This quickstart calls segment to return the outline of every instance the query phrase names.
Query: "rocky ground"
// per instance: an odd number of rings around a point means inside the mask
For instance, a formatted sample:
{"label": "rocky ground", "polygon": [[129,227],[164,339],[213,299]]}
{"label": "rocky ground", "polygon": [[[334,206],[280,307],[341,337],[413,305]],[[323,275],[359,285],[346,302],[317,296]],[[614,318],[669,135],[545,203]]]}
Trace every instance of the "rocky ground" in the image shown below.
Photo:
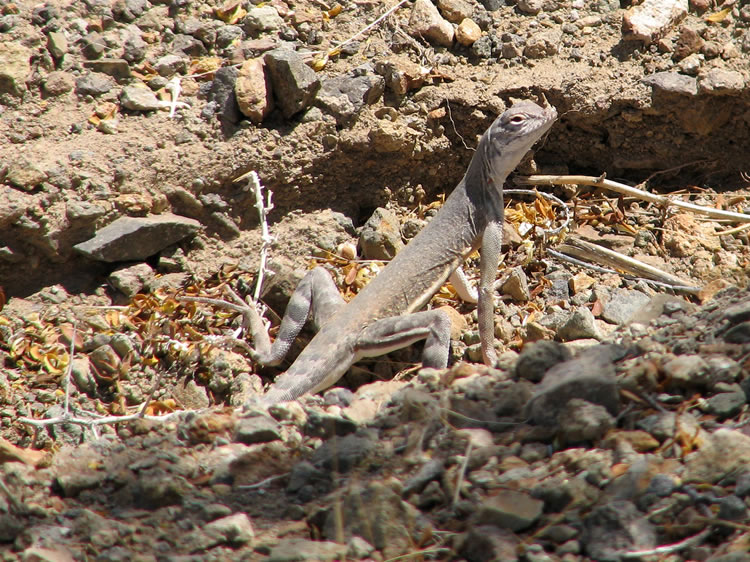
{"label": "rocky ground", "polygon": [[[265,410],[241,407],[281,370],[255,366],[241,345],[218,341],[240,324],[236,313],[217,302],[253,294],[263,239],[251,180],[234,181],[252,170],[272,196],[270,271],[263,297],[274,323],[304,269],[323,264],[349,299],[432,216],[463,174],[479,135],[512,100],[547,97],[561,117],[521,173],[601,175],[713,209],[747,213],[747,155],[750,148],[750,5],[737,2],[647,0],[638,6],[613,1],[443,0],[437,2],[295,1],[93,0],[38,3],[0,0],[0,293],[0,552],[6,560],[450,560],[747,560],[750,547],[750,432],[748,428],[750,301],[746,294],[750,238],[736,223],[568,183],[550,190],[572,210],[563,233],[549,234],[565,220],[559,205],[518,195],[508,199],[505,267],[499,273],[496,333],[500,362],[493,369],[481,365],[474,311],[446,285],[433,300],[456,320],[449,370],[418,369],[418,349],[354,366],[337,389]],[[662,271],[678,283],[655,284],[634,274],[582,267],[550,255],[576,240],[598,244]],[[109,420],[143,411],[142,419]]]}

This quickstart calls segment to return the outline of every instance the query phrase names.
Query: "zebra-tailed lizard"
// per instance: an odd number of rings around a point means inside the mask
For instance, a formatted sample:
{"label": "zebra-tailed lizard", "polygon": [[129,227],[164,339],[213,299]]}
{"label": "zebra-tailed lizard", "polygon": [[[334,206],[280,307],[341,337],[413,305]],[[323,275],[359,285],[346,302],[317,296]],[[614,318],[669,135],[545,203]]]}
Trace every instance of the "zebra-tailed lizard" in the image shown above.
{"label": "zebra-tailed lizard", "polygon": [[306,393],[320,391],[332,385],[360,358],[381,355],[424,339],[423,366],[443,369],[448,363],[450,339],[450,319],[442,310],[420,311],[448,278],[458,282],[457,270],[471,252],[481,250],[479,292],[473,292],[459,282],[459,293],[471,302],[478,302],[478,319],[483,361],[490,365],[495,364],[493,286],[500,257],[504,211],[503,183],[535,142],[548,131],[557,117],[556,109],[525,101],[515,104],[496,119],[483,135],[464,177],[432,220],[350,303],[345,303],[327,271],[320,267],[310,270],[292,295],[273,346],[260,317],[252,306],[250,327],[256,348],[255,359],[261,364],[274,365],[282,361],[309,316],[320,330],[285,373],[279,375],[261,400],[267,404],[294,399]]}

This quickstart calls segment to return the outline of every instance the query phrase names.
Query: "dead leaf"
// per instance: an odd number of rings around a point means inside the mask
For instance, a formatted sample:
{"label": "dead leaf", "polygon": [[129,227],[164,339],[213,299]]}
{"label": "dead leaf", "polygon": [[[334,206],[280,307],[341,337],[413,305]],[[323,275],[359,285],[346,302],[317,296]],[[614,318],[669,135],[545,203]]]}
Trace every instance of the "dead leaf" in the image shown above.
{"label": "dead leaf", "polygon": [[731,6],[713,14],[708,15],[705,20],[709,22],[716,23],[722,22],[731,11]]}

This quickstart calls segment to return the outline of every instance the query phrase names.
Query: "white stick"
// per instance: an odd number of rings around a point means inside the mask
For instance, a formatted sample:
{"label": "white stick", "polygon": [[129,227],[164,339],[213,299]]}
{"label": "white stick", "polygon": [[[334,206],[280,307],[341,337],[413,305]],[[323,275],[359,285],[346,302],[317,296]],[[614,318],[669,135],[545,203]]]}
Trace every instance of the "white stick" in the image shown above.
{"label": "white stick", "polygon": [[646,191],[600,177],[571,175],[534,175],[524,178],[519,178],[518,182],[524,184],[558,185],[571,184],[588,185],[607,189],[653,203],[664,207],[673,206],[715,218],[728,219],[739,222],[750,222],[750,214],[732,212],[699,205],[650,193]]}

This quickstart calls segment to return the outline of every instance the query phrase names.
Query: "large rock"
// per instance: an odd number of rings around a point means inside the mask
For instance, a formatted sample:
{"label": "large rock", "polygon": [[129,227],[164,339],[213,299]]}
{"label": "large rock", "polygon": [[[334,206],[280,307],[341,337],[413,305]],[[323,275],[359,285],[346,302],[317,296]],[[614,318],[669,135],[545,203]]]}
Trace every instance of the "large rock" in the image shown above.
{"label": "large rock", "polygon": [[155,254],[168,246],[196,233],[200,228],[200,223],[195,220],[172,214],[165,214],[151,217],[122,217],[97,232],[95,236],[88,241],[78,244],[74,248],[81,253],[94,259],[107,262],[130,261],[142,260]]}
{"label": "large rock", "polygon": [[264,61],[269,72],[276,101],[285,117],[289,118],[310,105],[320,87],[320,81],[314,71],[306,65],[300,55],[288,49],[276,49],[264,54]]}

